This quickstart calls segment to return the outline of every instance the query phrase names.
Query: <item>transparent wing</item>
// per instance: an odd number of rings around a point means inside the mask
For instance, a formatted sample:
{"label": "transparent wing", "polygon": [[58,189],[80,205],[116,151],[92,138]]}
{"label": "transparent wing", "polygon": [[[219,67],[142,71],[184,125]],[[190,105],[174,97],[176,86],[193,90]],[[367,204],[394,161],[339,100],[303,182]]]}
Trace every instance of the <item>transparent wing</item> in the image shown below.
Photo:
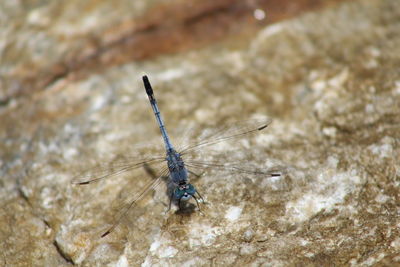
{"label": "transparent wing", "polygon": [[210,168],[230,173],[239,173],[248,174],[254,176],[259,176],[265,178],[274,177],[278,177],[282,175],[284,170],[278,167],[276,167],[265,169],[255,166],[249,166],[249,163],[223,163],[214,161],[210,162],[197,161],[193,160],[185,160],[185,164],[188,168],[192,169],[196,169],[203,170]]}
{"label": "transparent wing", "polygon": [[250,120],[237,122],[227,127],[220,127],[212,131],[196,143],[186,146],[181,152],[187,167],[193,169],[205,170],[210,168],[230,173],[240,173],[263,177],[265,178],[281,176],[283,174],[284,170],[278,167],[270,168],[263,168],[256,164],[252,164],[247,159],[242,162],[232,159],[235,162],[228,162],[225,160],[217,161],[213,160],[209,161],[203,159],[210,158],[219,158],[223,154],[228,154],[232,152],[225,152],[209,150],[207,152],[203,151],[198,151],[198,149],[224,142],[228,142],[233,140],[244,139],[266,129],[272,122],[269,118],[264,120]]}
{"label": "transparent wing", "polygon": [[212,145],[227,141],[232,140],[243,138],[250,135],[255,134],[263,130],[269,126],[272,121],[269,118],[264,120],[252,120],[242,121],[234,123],[227,127],[220,127],[216,129],[196,143],[190,144],[180,150],[181,155],[184,155],[195,150],[203,147]]}
{"label": "transparent wing", "polygon": [[138,201],[142,199],[149,191],[154,190],[156,189],[163,180],[162,177],[166,175],[168,173],[168,169],[164,168],[159,176],[142,189],[139,193],[136,194],[127,200],[117,209],[118,211],[114,218],[114,222],[113,223],[101,236],[102,238],[106,236],[112,232],[119,224],[121,221],[127,214],[134,207]]}
{"label": "transparent wing", "polygon": [[123,160],[116,161],[103,165],[99,165],[78,173],[78,174],[73,177],[72,182],[73,184],[82,185],[90,184],[96,182],[112,177],[114,177],[123,173],[131,171],[146,166],[150,166],[153,164],[164,162],[166,158],[160,157],[156,157],[154,158],[149,158],[145,159],[133,160],[126,158]]}

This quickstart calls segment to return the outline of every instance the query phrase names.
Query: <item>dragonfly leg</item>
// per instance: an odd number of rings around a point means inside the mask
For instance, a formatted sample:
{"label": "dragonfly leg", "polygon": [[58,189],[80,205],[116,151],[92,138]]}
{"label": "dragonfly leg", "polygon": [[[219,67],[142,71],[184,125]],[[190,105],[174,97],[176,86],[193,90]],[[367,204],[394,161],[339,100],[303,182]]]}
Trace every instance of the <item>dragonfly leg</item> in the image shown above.
{"label": "dragonfly leg", "polygon": [[204,214],[201,209],[197,198],[195,195],[192,195],[192,196],[195,200],[200,213],[203,215],[204,215]]}
{"label": "dragonfly leg", "polygon": [[166,212],[166,213],[170,211],[172,203],[173,197],[174,196],[173,191],[170,196],[170,199],[168,208]]}
{"label": "dragonfly leg", "polygon": [[196,189],[196,192],[203,203],[205,203],[205,200],[204,199],[198,191]]}
{"label": "dragonfly leg", "polygon": [[181,209],[181,198],[179,198],[178,203],[178,207],[180,211]]}
{"label": "dragonfly leg", "polygon": [[198,209],[200,210],[198,211],[202,210],[200,208],[200,206],[196,196],[194,195],[191,196],[195,199]]}

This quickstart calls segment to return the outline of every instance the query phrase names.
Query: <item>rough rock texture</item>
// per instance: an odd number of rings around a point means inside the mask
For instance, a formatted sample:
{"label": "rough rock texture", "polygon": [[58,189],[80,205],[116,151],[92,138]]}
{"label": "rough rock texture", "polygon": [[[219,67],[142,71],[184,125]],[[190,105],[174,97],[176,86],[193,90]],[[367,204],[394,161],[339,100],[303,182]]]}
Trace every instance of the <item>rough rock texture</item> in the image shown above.
{"label": "rough rock texture", "polygon": [[[400,2],[396,0],[365,0],[350,2],[265,27],[239,47],[232,47],[233,39],[201,49],[108,68],[100,73],[87,74],[81,79],[61,77],[29,97],[6,100],[0,111],[1,165],[0,178],[0,262],[6,266],[60,266],[76,264],[84,266],[211,266],[233,265],[240,266],[348,266],[392,266],[400,264],[400,148]],[[163,183],[144,197],[123,219],[114,232],[104,238],[99,237],[115,220],[123,205],[161,174],[164,166],[138,169],[86,186],[71,185],[72,178],[91,174],[100,176],[115,168],[134,162],[136,158],[163,154],[161,139],[141,82],[142,74],[148,74],[173,141],[178,144],[210,134],[210,129],[245,121],[273,118],[272,124],[264,131],[236,141],[206,147],[194,155],[203,161],[222,162],[239,162],[245,166],[280,170],[284,175],[274,178],[210,169],[194,169],[193,183],[206,200],[201,212],[179,212],[175,209],[165,214],[168,202]],[[1,62],[5,95],[10,95],[13,73],[5,73],[19,64]],[[41,50],[44,57],[54,49],[69,49],[50,44]],[[39,26],[47,21],[32,13],[29,18]]]}

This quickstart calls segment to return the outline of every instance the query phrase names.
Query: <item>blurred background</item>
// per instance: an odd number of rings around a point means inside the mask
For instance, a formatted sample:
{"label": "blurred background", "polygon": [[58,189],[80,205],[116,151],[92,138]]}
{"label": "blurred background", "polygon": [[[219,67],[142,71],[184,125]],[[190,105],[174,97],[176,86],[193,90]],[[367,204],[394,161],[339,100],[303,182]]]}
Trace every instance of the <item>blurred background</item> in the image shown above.
{"label": "blurred background", "polygon": [[[400,119],[400,0],[310,0],[288,1],[268,0],[78,1],[39,1],[1,1],[0,6],[0,175],[0,263],[4,266],[223,266],[393,266],[400,263],[399,159]],[[110,162],[127,162],[131,159],[162,152],[162,141],[141,82],[141,75],[149,76],[172,140],[178,143],[187,137],[195,139],[208,129],[241,121],[270,118],[273,122],[264,133],[219,149],[223,152],[209,157],[213,161],[249,161],[262,168],[280,167],[285,175],[274,180],[207,171],[195,184],[207,200],[203,215],[196,213],[186,216],[164,213],[166,200],[164,188],[148,195],[112,235],[104,239],[98,237],[113,221],[119,205],[152,180],[143,171],[84,188],[71,186],[71,179],[82,170]]]}
{"label": "blurred background", "polygon": [[1,4],[2,36],[1,55],[2,62],[1,101],[6,103],[15,97],[28,96],[34,91],[40,91],[61,79],[68,78],[80,79],[94,73],[100,73],[113,66],[146,60],[163,55],[193,50],[219,43],[223,46],[244,46],[256,32],[269,24],[297,16],[307,11],[326,8],[343,1],[337,0],[322,1],[316,0],[288,1],[266,1],[262,0],[240,1],[229,0],[209,1],[181,1],[62,1],[36,1],[22,2],[6,1]]}

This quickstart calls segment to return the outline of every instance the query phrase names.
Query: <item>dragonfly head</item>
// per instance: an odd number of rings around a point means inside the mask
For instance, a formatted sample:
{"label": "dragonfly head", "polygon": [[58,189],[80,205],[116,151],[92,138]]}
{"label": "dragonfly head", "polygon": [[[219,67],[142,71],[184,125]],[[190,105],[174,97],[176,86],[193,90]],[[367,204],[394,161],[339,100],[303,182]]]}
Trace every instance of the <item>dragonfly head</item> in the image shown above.
{"label": "dragonfly head", "polygon": [[190,199],[196,192],[194,186],[188,183],[182,183],[175,188],[174,194],[174,198],[180,200],[186,201]]}

